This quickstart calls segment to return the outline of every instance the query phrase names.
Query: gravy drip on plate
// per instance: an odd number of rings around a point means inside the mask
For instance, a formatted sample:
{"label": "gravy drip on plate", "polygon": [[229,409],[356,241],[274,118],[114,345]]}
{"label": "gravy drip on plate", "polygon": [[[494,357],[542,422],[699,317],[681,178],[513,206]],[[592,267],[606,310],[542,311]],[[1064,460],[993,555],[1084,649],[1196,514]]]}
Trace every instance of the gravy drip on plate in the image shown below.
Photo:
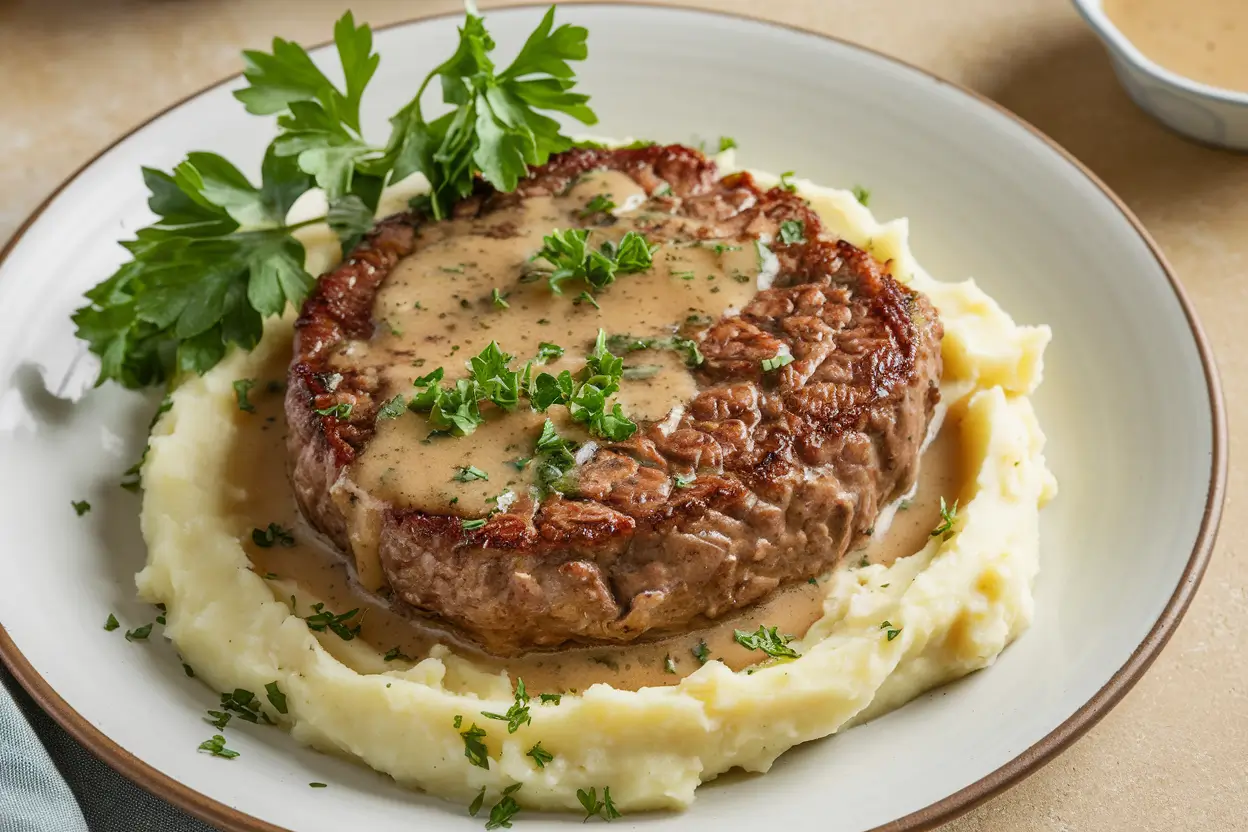
{"label": "gravy drip on plate", "polygon": [[[730,310],[742,308],[758,290],[759,256],[751,240],[698,240],[692,220],[672,215],[664,197],[650,198],[628,175],[614,171],[597,171],[582,176],[562,195],[526,198],[481,217],[431,224],[420,229],[414,254],[398,264],[379,289],[372,312],[378,324],[371,340],[344,342],[334,360],[376,368],[383,398],[414,393],[413,380],[441,366],[449,384],[468,375],[465,363],[493,341],[514,358],[512,369],[520,369],[546,342],[564,347],[564,357],[534,368],[534,372],[580,371],[599,331],[649,338],[693,334]],[[545,414],[532,411],[524,398],[511,414],[484,402],[481,409],[485,422],[468,437],[431,437],[426,416],[405,411],[398,419],[379,419],[375,436],[348,475],[362,490],[392,505],[471,517],[487,515],[502,492],[529,486],[534,468],[520,469],[514,462],[531,456],[545,417],[555,420],[563,434],[584,442],[587,437],[567,422],[565,409],[556,405]],[[551,265],[533,259],[552,230],[588,227],[588,243],[594,250],[635,230],[659,245],[652,268],[637,274],[618,274],[614,283],[594,293],[597,307],[581,294],[590,287],[579,281],[564,282],[561,295],[552,292],[545,273]],[[633,421],[659,420],[695,394],[695,380],[679,354],[663,348],[628,353],[626,374],[616,398]],[[470,465],[486,473],[489,479],[457,480],[457,471]],[[616,206],[608,211],[600,210],[605,200]]]}
{"label": "gravy drip on plate", "polygon": [[1103,7],[1106,14],[1128,40],[1153,61],[1180,75],[1212,86],[1248,93],[1248,4],[1241,0],[1192,0],[1180,3],[1173,0],[1105,0]]}
{"label": "gravy drip on plate", "polygon": [[[336,614],[360,610],[344,624],[361,627],[356,640],[374,649],[378,657],[393,650],[402,655],[383,665],[398,671],[427,656],[432,647],[442,643],[486,673],[506,670],[513,679],[522,677],[531,693],[580,691],[600,681],[622,690],[674,684],[701,666],[693,651],[704,641],[710,656],[737,670],[766,660],[765,654],[740,647],[733,639],[733,629],[755,631],[762,624],[799,637],[821,616],[824,586],[802,583],[777,593],[766,602],[692,632],[660,640],[617,647],[575,648],[505,659],[484,654],[439,623],[398,613],[384,597],[360,588],[345,560],[302,522],[285,474],[285,431],[281,391],[268,388],[270,380],[279,383],[286,369],[279,357],[257,382],[250,399],[256,411],[236,413],[241,427],[231,449],[229,482],[246,485],[227,494],[228,508],[237,521],[237,531],[256,573],[267,577],[277,597],[287,600],[296,591],[295,614],[305,618],[313,614],[310,598],[324,603],[324,610]],[[866,548],[846,554],[845,566],[889,562],[922,549],[939,520],[939,497],[954,502],[965,478],[959,467],[957,422],[951,413],[940,433],[924,455],[916,496],[905,509],[898,511],[890,527]],[[253,529],[266,529],[271,522],[293,531],[294,545],[259,546],[252,538]],[[353,664],[337,634],[322,631],[321,642],[343,662]]]}

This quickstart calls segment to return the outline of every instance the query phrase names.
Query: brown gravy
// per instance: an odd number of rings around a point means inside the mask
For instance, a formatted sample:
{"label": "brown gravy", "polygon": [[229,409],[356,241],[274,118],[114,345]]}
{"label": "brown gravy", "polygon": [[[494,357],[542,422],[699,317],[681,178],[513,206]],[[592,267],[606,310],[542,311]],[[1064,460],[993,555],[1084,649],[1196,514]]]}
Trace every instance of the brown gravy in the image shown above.
{"label": "brown gravy", "polygon": [[[324,543],[300,518],[286,477],[285,424],[280,383],[286,371],[284,352],[278,349],[250,396],[255,413],[237,412],[241,429],[230,451],[229,482],[248,484],[244,489],[232,489],[227,496],[228,508],[255,572],[270,579],[277,597],[288,598],[293,583],[302,596],[319,599],[334,614],[360,610],[347,624],[360,626],[358,639],[382,654],[395,650],[403,656],[385,665],[399,670],[428,655],[434,645],[445,644],[486,672],[508,671],[512,678],[523,678],[530,692],[571,692],[602,681],[620,689],[672,685],[701,666],[693,651],[703,641],[711,656],[738,670],[767,658],[735,643],[733,629],[756,630],[760,625],[777,626],[782,632],[800,636],[822,615],[823,582],[795,584],[763,603],[701,630],[663,640],[619,647],[577,648],[504,659],[481,653],[443,626],[399,613],[384,597],[363,590],[353,578],[344,558]],[[939,497],[955,497],[961,485],[956,425],[951,417],[924,456],[917,496],[905,509],[898,511],[890,528],[867,548],[847,554],[846,564],[885,563],[920,550],[939,521]],[[252,529],[265,529],[271,522],[294,531],[295,545],[262,547],[252,541]],[[294,601],[295,613],[303,618],[313,614],[306,601]],[[326,632],[321,637],[333,653],[337,636]]]}
{"label": "brown gravy", "polygon": [[[453,220],[420,230],[418,255],[399,262],[378,290],[373,312],[380,324],[370,340],[346,342],[335,359],[374,368],[382,382],[382,398],[413,393],[412,381],[442,366],[447,384],[468,376],[465,362],[493,342],[513,357],[513,370],[536,356],[542,342],[563,346],[565,354],[533,372],[580,371],[599,331],[642,337],[691,334],[731,310],[743,307],[759,289],[760,255],[752,240],[697,240],[691,220],[670,213],[669,199],[650,199],[628,175],[608,170],[585,174],[563,194],[529,198],[479,218]],[[431,438],[427,418],[411,412],[378,423],[377,432],[348,475],[361,490],[392,505],[416,507],[432,513],[477,517],[490,513],[502,495],[528,487],[535,467],[518,468],[516,462],[530,456],[544,420],[549,415],[566,435],[586,440],[558,406],[541,415],[522,406],[510,414],[484,402],[480,412],[486,420],[469,438]],[[596,292],[597,307],[579,296],[590,286],[573,280],[554,293],[534,256],[553,229],[590,228],[588,246],[595,249],[635,230],[659,245],[651,268],[636,274],[618,274],[614,283]],[[651,349],[628,354],[626,375],[615,398],[633,420],[662,420],[674,406],[694,398],[695,380],[681,359],[669,350]],[[587,210],[597,197],[617,205],[613,212]],[[471,465],[489,477],[465,481],[459,472]]]}
{"label": "brown gravy", "polygon": [[1212,86],[1239,91],[1248,91],[1248,4],[1241,0],[1191,0],[1181,3],[1170,0],[1104,0],[1103,7],[1106,14],[1127,39],[1153,61],[1180,75]]}

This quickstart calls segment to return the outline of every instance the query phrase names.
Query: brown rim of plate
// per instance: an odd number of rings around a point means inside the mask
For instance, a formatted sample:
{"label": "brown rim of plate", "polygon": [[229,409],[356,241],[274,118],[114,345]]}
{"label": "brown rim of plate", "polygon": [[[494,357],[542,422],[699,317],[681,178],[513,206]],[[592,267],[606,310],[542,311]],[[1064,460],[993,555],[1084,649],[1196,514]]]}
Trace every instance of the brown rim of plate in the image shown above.
{"label": "brown rim of plate", "polygon": [[[1154,661],[1191,603],[1211,556],[1222,511],[1227,475],[1227,422],[1222,391],[1211,347],[1183,288],[1156,242],[1129,208],[1094,173],[1045,133],[993,100],[891,55],[818,31],[748,15],[726,13],[661,2],[594,3],[590,0],[564,0],[561,5],[640,6],[684,11],[737,19],[818,37],[892,62],[953,88],[1024,127],[1094,184],[1119,210],[1149,248],[1165,274],[1187,320],[1199,354],[1206,381],[1212,418],[1212,451],[1210,480],[1204,512],[1195,543],[1178,585],[1154,625],[1121,668],[1084,705],[1043,738],[993,772],[929,806],[866,832],[923,832],[950,821],[1010,787],[1045,764],[1090,729],[1123,698]],[[293,832],[240,812],[177,781],[134,756],[95,727],[58,695],[30,664],[0,624],[0,659],[32,698],[76,740],[134,783],[202,820],[230,832]],[[164,108],[111,143],[64,180],[27,219],[0,250],[1,264],[52,202],[77,177],[118,144],[176,108],[241,76],[241,72],[205,87]],[[375,27],[374,32],[461,15],[459,11],[418,17]],[[483,11],[547,7],[544,2],[503,6]],[[308,48],[315,49],[332,44],[326,41]]]}

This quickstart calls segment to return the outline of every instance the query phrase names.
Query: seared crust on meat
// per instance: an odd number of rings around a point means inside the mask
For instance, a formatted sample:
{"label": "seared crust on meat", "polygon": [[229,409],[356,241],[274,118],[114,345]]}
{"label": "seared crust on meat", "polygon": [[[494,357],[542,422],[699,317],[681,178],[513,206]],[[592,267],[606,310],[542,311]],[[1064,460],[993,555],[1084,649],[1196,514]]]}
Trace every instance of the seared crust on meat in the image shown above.
{"label": "seared crust on meat", "polygon": [[[801,220],[804,240],[770,244],[781,265],[775,281],[739,312],[712,324],[698,344],[706,360],[696,371],[699,392],[675,424],[644,423],[629,441],[606,444],[579,469],[575,496],[522,497],[479,529],[465,532],[459,518],[381,504],[379,543],[384,576],[398,600],[456,625],[492,652],[511,653],[569,642],[621,642],[695,626],[757,601],[784,583],[822,574],[865,537],[883,505],[907,491],[916,479],[919,453],[939,394],[941,325],[928,299],[897,283],[882,264],[860,249],[827,237],[817,216],[798,195],[778,187],[763,192],[746,172],[718,179],[714,164],[690,148],[653,146],[620,150],[574,150],[554,157],[507,195],[483,189],[456,206],[456,216],[482,216],[520,199],[559,192],[585,171],[607,168],[625,172],[651,194],[668,183],[672,209],[701,222],[699,234],[708,239],[774,237],[782,221]],[[373,433],[378,385],[368,371],[327,373],[329,353],[342,339],[370,337],[374,294],[394,264],[414,252],[416,216],[402,215],[385,220],[338,268],[323,277],[299,318],[286,402],[293,484],[304,515],[348,553],[352,545],[346,518],[330,492]],[[787,351],[793,363],[765,374],[760,362]],[[318,414],[342,402],[353,405],[347,418]],[[672,476],[697,473],[689,487],[675,489]]]}

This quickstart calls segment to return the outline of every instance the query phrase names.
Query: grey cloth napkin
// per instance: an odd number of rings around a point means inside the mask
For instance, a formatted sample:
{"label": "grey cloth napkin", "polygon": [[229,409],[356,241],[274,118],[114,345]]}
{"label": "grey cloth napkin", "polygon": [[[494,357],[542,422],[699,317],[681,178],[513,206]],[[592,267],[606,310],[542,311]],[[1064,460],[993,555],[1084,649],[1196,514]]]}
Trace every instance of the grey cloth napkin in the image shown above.
{"label": "grey cloth napkin", "polygon": [[34,703],[0,664],[0,832],[213,832],[212,828],[134,785],[82,747]]}

